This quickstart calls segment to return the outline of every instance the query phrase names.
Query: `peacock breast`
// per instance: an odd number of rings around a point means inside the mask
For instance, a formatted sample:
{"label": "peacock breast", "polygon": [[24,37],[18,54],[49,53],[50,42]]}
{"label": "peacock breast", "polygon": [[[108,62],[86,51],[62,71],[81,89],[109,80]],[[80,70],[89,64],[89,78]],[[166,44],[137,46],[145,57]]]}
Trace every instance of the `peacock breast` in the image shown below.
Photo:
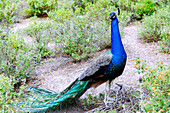
{"label": "peacock breast", "polygon": [[116,57],[113,56],[111,63],[110,62],[108,69],[103,73],[107,76],[104,77],[108,77],[106,78],[111,80],[114,79],[122,74],[125,67],[126,62],[126,58]]}

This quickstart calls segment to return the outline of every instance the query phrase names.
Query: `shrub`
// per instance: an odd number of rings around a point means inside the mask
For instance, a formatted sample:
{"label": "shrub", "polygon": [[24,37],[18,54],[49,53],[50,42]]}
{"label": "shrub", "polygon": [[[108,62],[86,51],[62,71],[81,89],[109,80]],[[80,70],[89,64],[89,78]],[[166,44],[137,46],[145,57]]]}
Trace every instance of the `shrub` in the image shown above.
{"label": "shrub", "polygon": [[99,0],[94,4],[93,5],[90,1],[86,6],[84,15],[87,15],[87,18],[93,22],[103,20],[108,21],[109,24],[110,20],[109,18],[108,20],[108,16],[111,12],[116,11],[118,10],[112,5],[113,4],[109,1],[111,0]]}
{"label": "shrub", "polygon": [[139,104],[141,108],[142,112],[170,112],[168,100],[170,99],[169,87],[170,88],[169,84],[169,80],[170,70],[169,72],[170,67],[163,64],[163,61],[162,61],[159,63],[157,63],[157,67],[153,68],[149,68],[149,64],[148,67],[145,62],[146,61],[141,61],[138,57],[136,60],[136,64],[135,68],[138,70],[139,74],[142,74],[142,81],[140,85],[140,86],[146,90],[146,93],[143,92],[145,91],[141,89],[141,100]]}
{"label": "shrub", "polygon": [[169,20],[170,16],[169,17],[170,13],[170,12],[169,8],[165,8],[161,9],[156,12],[151,16],[150,17],[146,17],[143,21],[142,29],[138,32],[139,36],[147,41],[160,41],[161,46],[163,50],[167,50],[168,52],[169,44],[166,42],[169,42],[170,39],[168,38],[170,37],[169,30],[170,30],[169,28],[170,24]]}
{"label": "shrub", "polygon": [[35,15],[40,16],[48,14],[46,13],[53,9],[57,7],[57,0],[28,0],[28,2],[27,2],[30,7],[29,9],[25,9],[28,14],[31,15]]}
{"label": "shrub", "polygon": [[[88,54],[100,49],[104,48],[109,45],[110,45],[110,35],[108,32],[108,31],[110,32],[107,22],[103,21],[101,21],[93,23],[89,21],[86,17],[87,16],[81,17],[73,17],[70,19],[65,19],[63,23],[59,23],[58,26],[58,30],[57,28],[58,33],[57,40],[60,39],[63,44],[62,43],[63,47],[62,52],[63,52],[73,57],[77,60],[79,60],[88,56]],[[58,17],[57,15],[56,17]],[[56,18],[55,20],[57,20]]]}
{"label": "shrub", "polygon": [[154,1],[158,6],[163,8],[164,7],[168,6],[169,4],[168,0],[154,0]]}
{"label": "shrub", "polygon": [[71,9],[70,8],[64,9],[66,8],[60,8],[60,9],[52,11],[48,13],[48,16],[52,18],[54,21],[63,23],[65,19],[69,19],[74,15]]}
{"label": "shrub", "polygon": [[51,22],[48,20],[39,22],[34,21],[34,23],[30,24],[27,28],[23,29],[23,33],[21,33],[29,36],[31,37],[29,38],[33,38],[33,48],[36,52],[37,51],[36,55],[40,55],[42,57],[46,57],[52,54],[54,52],[51,50],[55,48],[52,48],[48,47],[48,44],[52,42],[56,38],[57,32],[57,30],[55,26],[56,25],[55,22]]}
{"label": "shrub", "polygon": [[[110,19],[108,19],[108,16],[110,12],[117,11],[117,8],[114,7],[110,1],[111,0],[98,0],[94,2],[87,2],[84,9],[80,7],[75,7],[74,11],[73,11],[71,6],[70,8],[70,5],[67,6],[68,3],[65,3],[63,6],[64,2],[62,2],[62,6],[58,7],[58,9],[50,12],[48,15],[50,17],[57,23],[57,27],[56,31],[57,33],[56,44],[58,41],[64,46],[59,46],[64,48],[61,51],[79,60],[88,56],[88,54],[93,52],[97,50],[100,50],[106,47],[110,47]],[[118,16],[121,28],[121,35],[122,33],[122,27],[126,26],[128,21],[130,20],[129,15],[131,15],[131,13],[129,13],[121,11],[121,15],[119,16]],[[72,5],[74,4],[70,0],[69,4],[71,4]]]}
{"label": "shrub", "polygon": [[137,17],[138,16],[143,17],[145,15],[151,15],[155,10],[156,12],[156,4],[151,0],[141,0],[134,5],[134,9],[133,9]]}
{"label": "shrub", "polygon": [[115,1],[114,4],[114,5],[119,7],[123,10],[126,10],[128,12],[132,10],[133,4],[134,6],[137,0],[113,0]]}
{"label": "shrub", "polygon": [[0,112],[6,113],[7,112],[16,112],[16,107],[15,103],[17,103],[20,97],[21,98],[23,94],[22,90],[23,91],[25,88],[25,86],[26,78],[30,76],[28,75],[34,70],[33,67],[34,66],[33,62],[32,62],[35,55],[34,54],[30,49],[28,46],[26,46],[23,40],[23,38],[13,33],[9,33],[9,34],[5,36],[0,33],[0,107]]}
{"label": "shrub", "polygon": [[17,16],[19,15],[18,12],[19,4],[18,0],[1,0],[0,3],[0,22],[4,22],[11,23],[16,20]]}
{"label": "shrub", "polygon": [[163,51],[163,52],[168,53],[170,53],[170,40],[167,36],[164,38],[162,38],[162,40],[158,42],[160,46]]}
{"label": "shrub", "polygon": [[[73,28],[69,30],[67,35],[65,34],[66,36],[64,40],[65,40],[64,49],[63,47],[63,52],[72,56],[78,60],[83,59],[81,58],[86,58],[88,55],[88,53],[92,53],[97,50],[99,49],[106,44],[107,45],[109,39],[105,36],[102,37],[102,36],[98,34],[98,32],[102,33],[102,31],[105,35],[106,30],[105,32],[104,26],[101,26],[101,24],[103,25],[106,23],[97,23],[97,22],[93,25],[93,29],[91,25],[85,24],[83,23],[87,21],[88,20],[83,20],[83,18],[79,24],[75,21],[72,25],[74,25],[70,28]],[[97,26],[98,28],[98,29],[96,28]],[[103,43],[103,44],[101,43],[102,41]],[[90,27],[92,28],[87,28]],[[103,42],[102,40],[103,38]]]}
{"label": "shrub", "polygon": [[19,100],[19,98],[22,98],[23,92],[23,91],[25,88],[25,79],[23,79],[23,83],[24,83],[22,87],[19,88],[20,92],[18,93],[15,92],[14,87],[14,79],[11,75],[10,78],[5,76],[4,74],[0,74],[0,107],[1,105],[0,110],[0,112],[7,113],[12,112],[16,112],[15,109],[16,111],[16,106],[15,102],[16,104]]}
{"label": "shrub", "polygon": [[5,76],[9,77],[11,76],[15,78],[14,84],[18,82],[22,79],[28,77],[29,73],[33,70],[33,65],[31,61],[32,61],[34,56],[32,52],[30,50],[28,46],[26,46],[22,38],[21,38],[14,34],[10,34],[10,35],[5,37],[3,40],[0,37],[0,73],[4,73]]}
{"label": "shrub", "polygon": [[93,4],[97,1],[99,0],[74,0],[74,7],[73,5],[74,8],[78,6],[79,7],[83,10],[84,8],[85,10],[86,5],[90,2]]}
{"label": "shrub", "polygon": [[[52,18],[55,21],[50,22],[50,20],[44,21],[39,23],[37,21],[26,28],[24,33],[34,38],[35,36],[35,42],[37,46],[37,49],[42,56],[46,55],[47,56],[51,55],[49,48],[46,46],[53,41],[55,41],[55,50],[60,51],[69,55],[73,57],[77,60],[79,60],[88,56],[88,54],[93,52],[97,50],[100,50],[106,47],[110,46],[110,19],[108,19],[108,14],[114,10],[115,8],[115,12],[117,9],[113,6],[109,0],[100,0],[93,2],[95,3],[89,2],[87,3],[83,13],[80,11],[81,7],[75,7],[75,11],[73,11],[71,6],[69,5],[73,5],[73,4],[70,0],[68,5],[68,3],[63,1],[58,3],[62,5],[60,6],[59,6],[57,10],[52,11],[48,13],[48,16]],[[128,17],[130,13],[126,14],[127,13],[121,13],[123,16],[123,18],[119,17],[121,25],[125,26],[129,20]],[[122,22],[125,21],[127,22]]]}

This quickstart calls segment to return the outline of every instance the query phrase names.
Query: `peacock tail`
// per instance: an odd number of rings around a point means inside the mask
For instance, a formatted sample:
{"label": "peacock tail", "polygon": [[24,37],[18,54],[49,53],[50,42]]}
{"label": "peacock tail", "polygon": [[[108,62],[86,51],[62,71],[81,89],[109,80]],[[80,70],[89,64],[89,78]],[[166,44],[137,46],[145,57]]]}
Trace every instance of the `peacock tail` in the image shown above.
{"label": "peacock tail", "polygon": [[22,102],[18,104],[19,108],[17,111],[22,112],[44,112],[50,109],[50,108],[53,109],[58,107],[59,108],[63,108],[63,106],[70,104],[79,98],[91,85],[92,84],[88,81],[79,81],[77,78],[74,82],[63,91],[59,93],[51,92],[43,89],[32,87],[29,89],[33,92],[30,92],[30,94],[28,94],[25,102]]}

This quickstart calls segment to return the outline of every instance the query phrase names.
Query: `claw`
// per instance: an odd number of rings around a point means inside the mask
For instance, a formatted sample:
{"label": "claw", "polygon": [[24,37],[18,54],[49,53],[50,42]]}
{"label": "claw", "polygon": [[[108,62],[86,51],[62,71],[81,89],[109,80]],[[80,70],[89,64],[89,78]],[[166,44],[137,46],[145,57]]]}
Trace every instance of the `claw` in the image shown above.
{"label": "claw", "polygon": [[121,90],[123,86],[124,85],[120,84],[116,83],[116,85],[117,85],[121,88],[118,90]]}

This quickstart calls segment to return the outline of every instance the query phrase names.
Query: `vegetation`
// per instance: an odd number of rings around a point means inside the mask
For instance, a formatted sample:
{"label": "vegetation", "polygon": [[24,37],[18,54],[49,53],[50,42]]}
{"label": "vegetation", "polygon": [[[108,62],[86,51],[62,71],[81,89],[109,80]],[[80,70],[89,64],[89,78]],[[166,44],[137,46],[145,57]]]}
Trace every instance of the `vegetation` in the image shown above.
{"label": "vegetation", "polygon": [[[27,79],[34,70],[34,66],[40,62],[42,58],[53,57],[58,53],[63,53],[77,60],[85,59],[94,52],[110,47],[110,21],[108,18],[108,14],[113,11],[116,11],[118,6],[121,10],[120,16],[118,16],[121,34],[123,34],[122,29],[132,21],[132,18],[143,18],[142,23],[142,28],[139,34],[140,37],[148,41],[157,41],[163,51],[169,53],[170,49],[169,40],[170,23],[169,22],[169,5],[168,0],[146,0],[25,0],[1,0],[0,3],[0,112],[15,112],[15,105],[22,96],[25,88]],[[148,92],[147,98],[142,98],[140,106],[142,111],[153,110],[160,112],[168,112],[167,103],[166,99],[169,98],[169,91],[165,88],[169,88],[168,83],[169,68],[162,63],[158,64],[157,68],[145,70],[146,67],[138,66],[141,62],[138,62],[136,68],[141,71],[146,73],[141,84]],[[12,25],[20,19],[21,15],[25,16],[30,15],[35,17],[30,18],[31,23],[28,27],[16,32],[12,32]],[[39,22],[37,16],[44,16],[44,15],[48,16],[48,19]],[[25,43],[25,37],[32,39],[32,44]],[[87,104],[91,103],[89,101],[92,97],[90,99],[84,100]],[[23,14],[22,9],[26,12]],[[95,98],[92,103],[96,102]],[[148,85],[151,87],[146,87]]]}
{"label": "vegetation", "polygon": [[8,113],[15,112],[16,108],[17,107],[15,103],[18,103],[19,101],[23,96],[24,92],[23,91],[26,87],[26,83],[25,85],[26,79],[22,79],[22,86],[18,89],[19,91],[17,94],[15,88],[14,90],[14,85],[15,85],[13,81],[14,81],[16,80],[12,77],[13,76],[7,77],[3,74],[1,74],[0,77],[0,105],[1,109],[0,107],[0,112],[4,113]]}
{"label": "vegetation", "polygon": [[170,95],[169,91],[170,87],[169,84],[170,70],[169,72],[170,66],[168,66],[164,65],[163,61],[157,63],[157,66],[154,68],[149,68],[149,65],[146,65],[145,61],[143,60],[142,62],[138,57],[136,60],[136,64],[135,68],[137,69],[139,74],[142,74],[141,83],[140,85],[141,89],[141,99],[139,104],[142,112],[170,112],[168,100],[170,99]]}
{"label": "vegetation", "polygon": [[168,53],[170,53],[170,32],[169,34],[170,28],[170,24],[169,20],[170,18],[169,14],[170,16],[170,11],[169,7],[164,7],[166,8],[163,8],[154,13],[152,16],[146,17],[143,21],[142,29],[139,32],[139,36],[147,41],[151,42],[152,41],[159,41],[159,43],[161,46],[162,50],[163,50]]}
{"label": "vegetation", "polygon": [[19,5],[18,0],[1,0],[0,3],[0,23],[1,21],[11,23],[11,21],[17,20],[16,19],[19,14],[19,10],[18,12]]}
{"label": "vegetation", "polygon": [[141,0],[134,5],[134,9],[133,9],[136,15],[142,17],[145,15],[150,15],[154,12],[155,12],[157,7],[155,3],[151,0]]}
{"label": "vegetation", "polygon": [[27,8],[25,8],[25,10],[29,15],[33,15],[40,16],[47,15],[47,13],[57,7],[57,0],[27,0],[28,6],[29,4],[29,9]]}

